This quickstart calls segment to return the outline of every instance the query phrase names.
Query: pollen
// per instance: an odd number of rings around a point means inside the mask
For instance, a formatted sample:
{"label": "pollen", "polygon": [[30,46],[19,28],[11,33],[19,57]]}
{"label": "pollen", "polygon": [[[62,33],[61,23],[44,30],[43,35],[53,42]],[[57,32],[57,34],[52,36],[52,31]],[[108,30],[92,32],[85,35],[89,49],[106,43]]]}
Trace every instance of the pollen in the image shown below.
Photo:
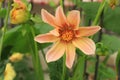
{"label": "pollen", "polygon": [[67,42],[72,40],[74,36],[74,32],[71,30],[66,30],[64,31],[63,31],[61,35],[61,39],[64,41],[68,41]]}

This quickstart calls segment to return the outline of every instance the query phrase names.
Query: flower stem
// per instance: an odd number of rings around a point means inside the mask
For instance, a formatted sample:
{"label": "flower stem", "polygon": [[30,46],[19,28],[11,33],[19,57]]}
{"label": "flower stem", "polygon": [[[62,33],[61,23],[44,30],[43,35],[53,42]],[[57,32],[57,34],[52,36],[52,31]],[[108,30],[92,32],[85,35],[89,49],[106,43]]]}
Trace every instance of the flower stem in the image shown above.
{"label": "flower stem", "polygon": [[[93,25],[98,25],[99,18],[101,17],[102,19],[104,7],[106,3],[106,0],[103,0],[102,3],[101,3],[96,16],[92,24]],[[94,80],[97,80],[98,73],[99,63],[99,55],[96,55],[96,58],[97,60],[95,64],[95,71]],[[102,30],[100,30],[99,35],[98,43],[99,42],[100,42],[102,38]],[[102,26],[102,22],[101,20],[101,24]]]}
{"label": "flower stem", "polygon": [[[99,65],[99,57],[101,56],[97,55],[96,56],[96,60],[97,60],[95,64],[96,64],[95,67],[95,73],[94,80],[97,80],[98,71]],[[102,36],[103,32],[102,34],[102,29],[99,31],[98,40],[97,42],[100,42],[102,40]],[[100,23],[101,27],[103,22],[102,20],[104,19],[102,19],[103,15],[103,11],[102,10],[101,19],[101,23],[100,21],[101,25]]]}
{"label": "flower stem", "polygon": [[3,43],[6,31],[8,23],[9,14],[10,10],[11,0],[8,0],[8,4],[7,11],[4,22],[4,24],[2,32],[2,36],[0,42],[0,61],[1,59],[2,50],[3,46]]}
{"label": "flower stem", "polygon": [[88,77],[89,75],[86,70],[87,68],[87,61],[85,57],[84,69],[84,72],[83,77],[84,75],[84,80],[88,80]]}
{"label": "flower stem", "polygon": [[65,80],[66,67],[65,63],[66,57],[64,54],[63,59],[63,68],[62,73],[61,80]]}
{"label": "flower stem", "polygon": [[[118,68],[118,80],[120,80],[120,68]],[[119,63],[118,67],[120,67],[120,60]]]}
{"label": "flower stem", "polygon": [[[96,60],[97,60],[95,64],[96,64],[95,67],[95,73],[94,80],[97,80],[98,72],[99,64],[99,60],[100,56],[98,55],[96,55]],[[99,31],[98,40],[97,42],[100,42],[102,40],[102,36],[103,32],[102,34],[102,29]],[[103,21],[103,13],[104,9],[103,7],[101,14],[101,19],[100,24],[102,27]]]}
{"label": "flower stem", "polygon": [[64,10],[64,0],[60,0],[60,4]]}
{"label": "flower stem", "polygon": [[102,3],[101,3],[96,16],[92,24],[93,25],[98,25],[98,21],[100,17],[104,7],[106,2],[106,0],[103,0]]}
{"label": "flower stem", "polygon": [[84,76],[83,78],[84,72],[84,68],[85,60],[85,56],[79,56],[78,59],[75,70],[73,76],[70,80],[84,80]]}
{"label": "flower stem", "polygon": [[94,80],[97,80],[98,71],[99,63],[99,55],[96,55],[96,58],[97,60],[95,64],[96,64],[95,67],[95,73]]}
{"label": "flower stem", "polygon": [[[33,57],[33,61],[36,63],[34,63],[36,74],[38,78],[37,80],[44,80],[44,78],[42,68],[39,57],[39,55],[37,47],[37,44],[34,40],[34,51],[33,55],[34,53]],[[33,27],[31,27],[31,31],[33,38],[35,37],[35,33]]]}

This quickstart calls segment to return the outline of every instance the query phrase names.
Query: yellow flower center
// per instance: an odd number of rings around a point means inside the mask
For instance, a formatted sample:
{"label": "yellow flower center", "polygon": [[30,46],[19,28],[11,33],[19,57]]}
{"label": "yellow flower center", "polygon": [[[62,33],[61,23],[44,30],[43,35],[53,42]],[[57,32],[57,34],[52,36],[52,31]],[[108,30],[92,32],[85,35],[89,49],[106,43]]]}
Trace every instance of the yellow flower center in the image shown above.
{"label": "yellow flower center", "polygon": [[62,31],[61,32],[61,39],[64,41],[68,42],[72,40],[74,36],[74,34],[73,30],[64,30]]}

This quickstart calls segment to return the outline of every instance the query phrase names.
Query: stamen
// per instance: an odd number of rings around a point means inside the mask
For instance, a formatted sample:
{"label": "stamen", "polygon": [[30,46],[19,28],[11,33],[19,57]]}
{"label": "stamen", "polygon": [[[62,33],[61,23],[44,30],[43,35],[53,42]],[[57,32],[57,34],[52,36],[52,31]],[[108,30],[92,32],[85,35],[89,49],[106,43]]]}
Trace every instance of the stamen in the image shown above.
{"label": "stamen", "polygon": [[64,30],[66,31],[62,31],[61,35],[61,39],[64,41],[68,41],[67,42],[72,40],[74,36],[74,34],[72,30]]}

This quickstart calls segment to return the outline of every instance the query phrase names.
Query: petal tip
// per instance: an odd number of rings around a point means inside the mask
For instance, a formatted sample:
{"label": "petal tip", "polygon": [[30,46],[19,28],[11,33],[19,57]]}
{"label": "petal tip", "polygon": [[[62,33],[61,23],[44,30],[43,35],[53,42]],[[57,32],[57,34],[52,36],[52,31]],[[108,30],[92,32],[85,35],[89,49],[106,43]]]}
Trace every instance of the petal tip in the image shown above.
{"label": "petal tip", "polygon": [[37,39],[37,35],[34,39],[34,41],[38,42],[36,41],[39,41]]}
{"label": "petal tip", "polygon": [[66,65],[70,70],[72,67],[72,65],[66,63]]}
{"label": "petal tip", "polygon": [[102,29],[99,25],[98,27],[98,30]]}
{"label": "petal tip", "polygon": [[45,9],[41,9],[41,15],[43,16],[45,14],[46,10]]}
{"label": "petal tip", "polygon": [[62,6],[58,6],[58,9],[62,9]]}
{"label": "petal tip", "polygon": [[46,11],[46,10],[42,8],[41,11],[42,12]]}
{"label": "petal tip", "polygon": [[51,60],[47,55],[46,57],[46,61],[47,63],[51,62]]}
{"label": "petal tip", "polygon": [[103,29],[99,26],[96,26],[97,30],[100,31],[98,30]]}

